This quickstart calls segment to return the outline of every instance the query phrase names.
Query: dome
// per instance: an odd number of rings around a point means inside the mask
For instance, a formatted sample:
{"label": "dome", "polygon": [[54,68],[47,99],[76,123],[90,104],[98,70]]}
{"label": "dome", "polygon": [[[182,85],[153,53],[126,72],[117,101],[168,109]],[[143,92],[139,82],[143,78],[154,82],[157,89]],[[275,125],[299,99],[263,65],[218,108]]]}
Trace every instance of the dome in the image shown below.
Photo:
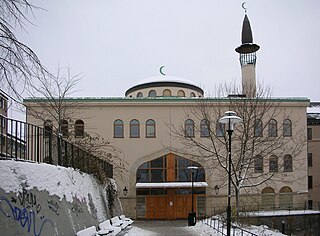
{"label": "dome", "polygon": [[193,82],[177,76],[161,75],[163,76],[159,76],[151,77],[147,78],[138,82],[132,86],[126,91],[125,96],[128,96],[133,93],[141,90],[148,89],[167,88],[185,89],[192,90],[203,97],[203,91],[200,87],[196,86]]}

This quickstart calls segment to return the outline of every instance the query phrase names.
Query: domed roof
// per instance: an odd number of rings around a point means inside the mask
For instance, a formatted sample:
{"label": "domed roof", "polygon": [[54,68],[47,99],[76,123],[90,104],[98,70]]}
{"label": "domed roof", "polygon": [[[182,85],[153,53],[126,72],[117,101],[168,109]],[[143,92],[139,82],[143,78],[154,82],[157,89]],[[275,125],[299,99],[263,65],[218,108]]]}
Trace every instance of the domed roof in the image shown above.
{"label": "domed roof", "polygon": [[150,77],[142,80],[138,82],[132,86],[126,91],[125,96],[126,96],[130,93],[140,89],[146,88],[157,87],[177,87],[193,89],[193,90],[197,91],[202,94],[204,93],[202,89],[193,83],[193,82],[180,77],[167,75],[162,75],[160,76]]}

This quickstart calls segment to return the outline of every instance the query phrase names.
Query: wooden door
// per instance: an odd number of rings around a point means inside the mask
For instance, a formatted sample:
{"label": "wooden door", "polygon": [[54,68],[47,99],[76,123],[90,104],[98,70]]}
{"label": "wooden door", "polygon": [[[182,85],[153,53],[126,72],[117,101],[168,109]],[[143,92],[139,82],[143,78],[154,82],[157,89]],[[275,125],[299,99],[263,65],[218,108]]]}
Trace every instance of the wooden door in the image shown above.
{"label": "wooden door", "polygon": [[146,199],[146,210],[147,208],[146,214],[146,218],[149,219],[168,219],[168,201],[167,196],[147,196]]}
{"label": "wooden door", "polygon": [[[192,200],[191,195],[176,195],[175,198],[175,214],[176,212],[175,218],[178,219],[185,219],[188,217],[188,213],[191,212],[192,204]],[[196,211],[196,203],[194,200],[194,208]]]}

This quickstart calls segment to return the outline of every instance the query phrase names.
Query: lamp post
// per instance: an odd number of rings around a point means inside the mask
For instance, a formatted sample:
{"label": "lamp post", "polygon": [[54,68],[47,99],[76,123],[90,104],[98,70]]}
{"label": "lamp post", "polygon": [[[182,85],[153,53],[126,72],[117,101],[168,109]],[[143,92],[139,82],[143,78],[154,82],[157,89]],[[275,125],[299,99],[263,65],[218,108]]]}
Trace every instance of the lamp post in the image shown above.
{"label": "lamp post", "polygon": [[198,167],[196,166],[190,166],[186,168],[191,170],[191,183],[192,183],[191,187],[192,203],[192,210],[190,214],[189,212],[188,222],[188,226],[194,226],[196,222],[196,214],[194,212],[194,195],[193,197],[194,193],[194,171],[198,169]]}
{"label": "lamp post", "polygon": [[242,122],[242,119],[236,115],[236,113],[232,111],[227,111],[226,113],[225,111],[225,116],[219,119],[219,122],[223,124],[228,124],[228,131],[227,129],[228,135],[228,183],[228,196],[227,215],[227,236],[231,236],[231,208],[230,204],[231,198],[231,138],[234,128],[234,124]]}

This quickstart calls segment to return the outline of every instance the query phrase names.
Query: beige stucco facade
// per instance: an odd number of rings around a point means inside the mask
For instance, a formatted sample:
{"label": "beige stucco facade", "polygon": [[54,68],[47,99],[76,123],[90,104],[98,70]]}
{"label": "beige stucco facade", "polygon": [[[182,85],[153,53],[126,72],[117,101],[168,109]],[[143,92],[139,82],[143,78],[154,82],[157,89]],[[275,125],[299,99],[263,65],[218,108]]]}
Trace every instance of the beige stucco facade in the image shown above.
{"label": "beige stucco facade", "polygon": [[[96,133],[110,141],[110,144],[120,149],[126,163],[125,167],[127,171],[122,176],[116,175],[115,178],[119,188],[119,193],[123,204],[124,214],[137,218],[137,191],[136,187],[137,171],[142,164],[171,153],[191,160],[194,153],[190,153],[191,149],[186,152],[184,144],[173,132],[172,127],[183,127],[186,117],[192,118],[196,124],[200,123],[201,118],[187,112],[190,108],[198,106],[204,99],[169,97],[159,97],[157,98],[140,98],[69,99],[79,108],[72,120],[80,119],[84,121],[86,133]],[[307,153],[307,147],[305,143],[297,156],[293,156],[293,172],[279,173],[283,182],[277,181],[269,181],[255,188],[248,188],[241,196],[241,202],[244,207],[258,207],[262,204],[261,193],[264,188],[271,187],[275,193],[275,207],[279,207],[279,199],[280,189],[286,186],[292,190],[293,206],[304,208],[308,197],[307,178],[307,163],[305,157]],[[211,163],[197,159],[196,161],[203,166],[206,173],[205,181],[208,185],[205,193],[206,201],[205,205],[207,214],[211,214],[224,208],[227,203],[227,189],[224,181],[218,174],[218,163],[213,171]],[[302,131],[303,136],[306,140],[306,108],[309,99],[273,99],[278,109],[282,109],[278,116],[278,123],[282,122],[284,114],[290,114],[290,118],[295,125],[292,132]],[[139,129],[140,133],[139,137],[130,138],[130,121],[134,119],[138,120],[140,124]],[[114,138],[114,122],[120,118],[124,123],[122,138]],[[148,119],[155,120],[155,137],[147,138],[145,124]],[[225,99],[209,99],[205,99],[215,104],[226,112],[228,103]],[[27,122],[43,126],[42,122],[27,114]],[[25,104],[39,110],[36,103],[31,100],[26,100]],[[268,172],[268,158],[264,158],[264,171]],[[127,196],[123,196],[122,190],[125,186],[128,190]],[[222,186],[217,194],[215,190],[216,185]],[[196,132],[195,137],[200,139],[200,133]],[[279,155],[279,167],[283,158]],[[274,154],[281,155],[281,150]],[[279,129],[279,137],[282,134]]]}

